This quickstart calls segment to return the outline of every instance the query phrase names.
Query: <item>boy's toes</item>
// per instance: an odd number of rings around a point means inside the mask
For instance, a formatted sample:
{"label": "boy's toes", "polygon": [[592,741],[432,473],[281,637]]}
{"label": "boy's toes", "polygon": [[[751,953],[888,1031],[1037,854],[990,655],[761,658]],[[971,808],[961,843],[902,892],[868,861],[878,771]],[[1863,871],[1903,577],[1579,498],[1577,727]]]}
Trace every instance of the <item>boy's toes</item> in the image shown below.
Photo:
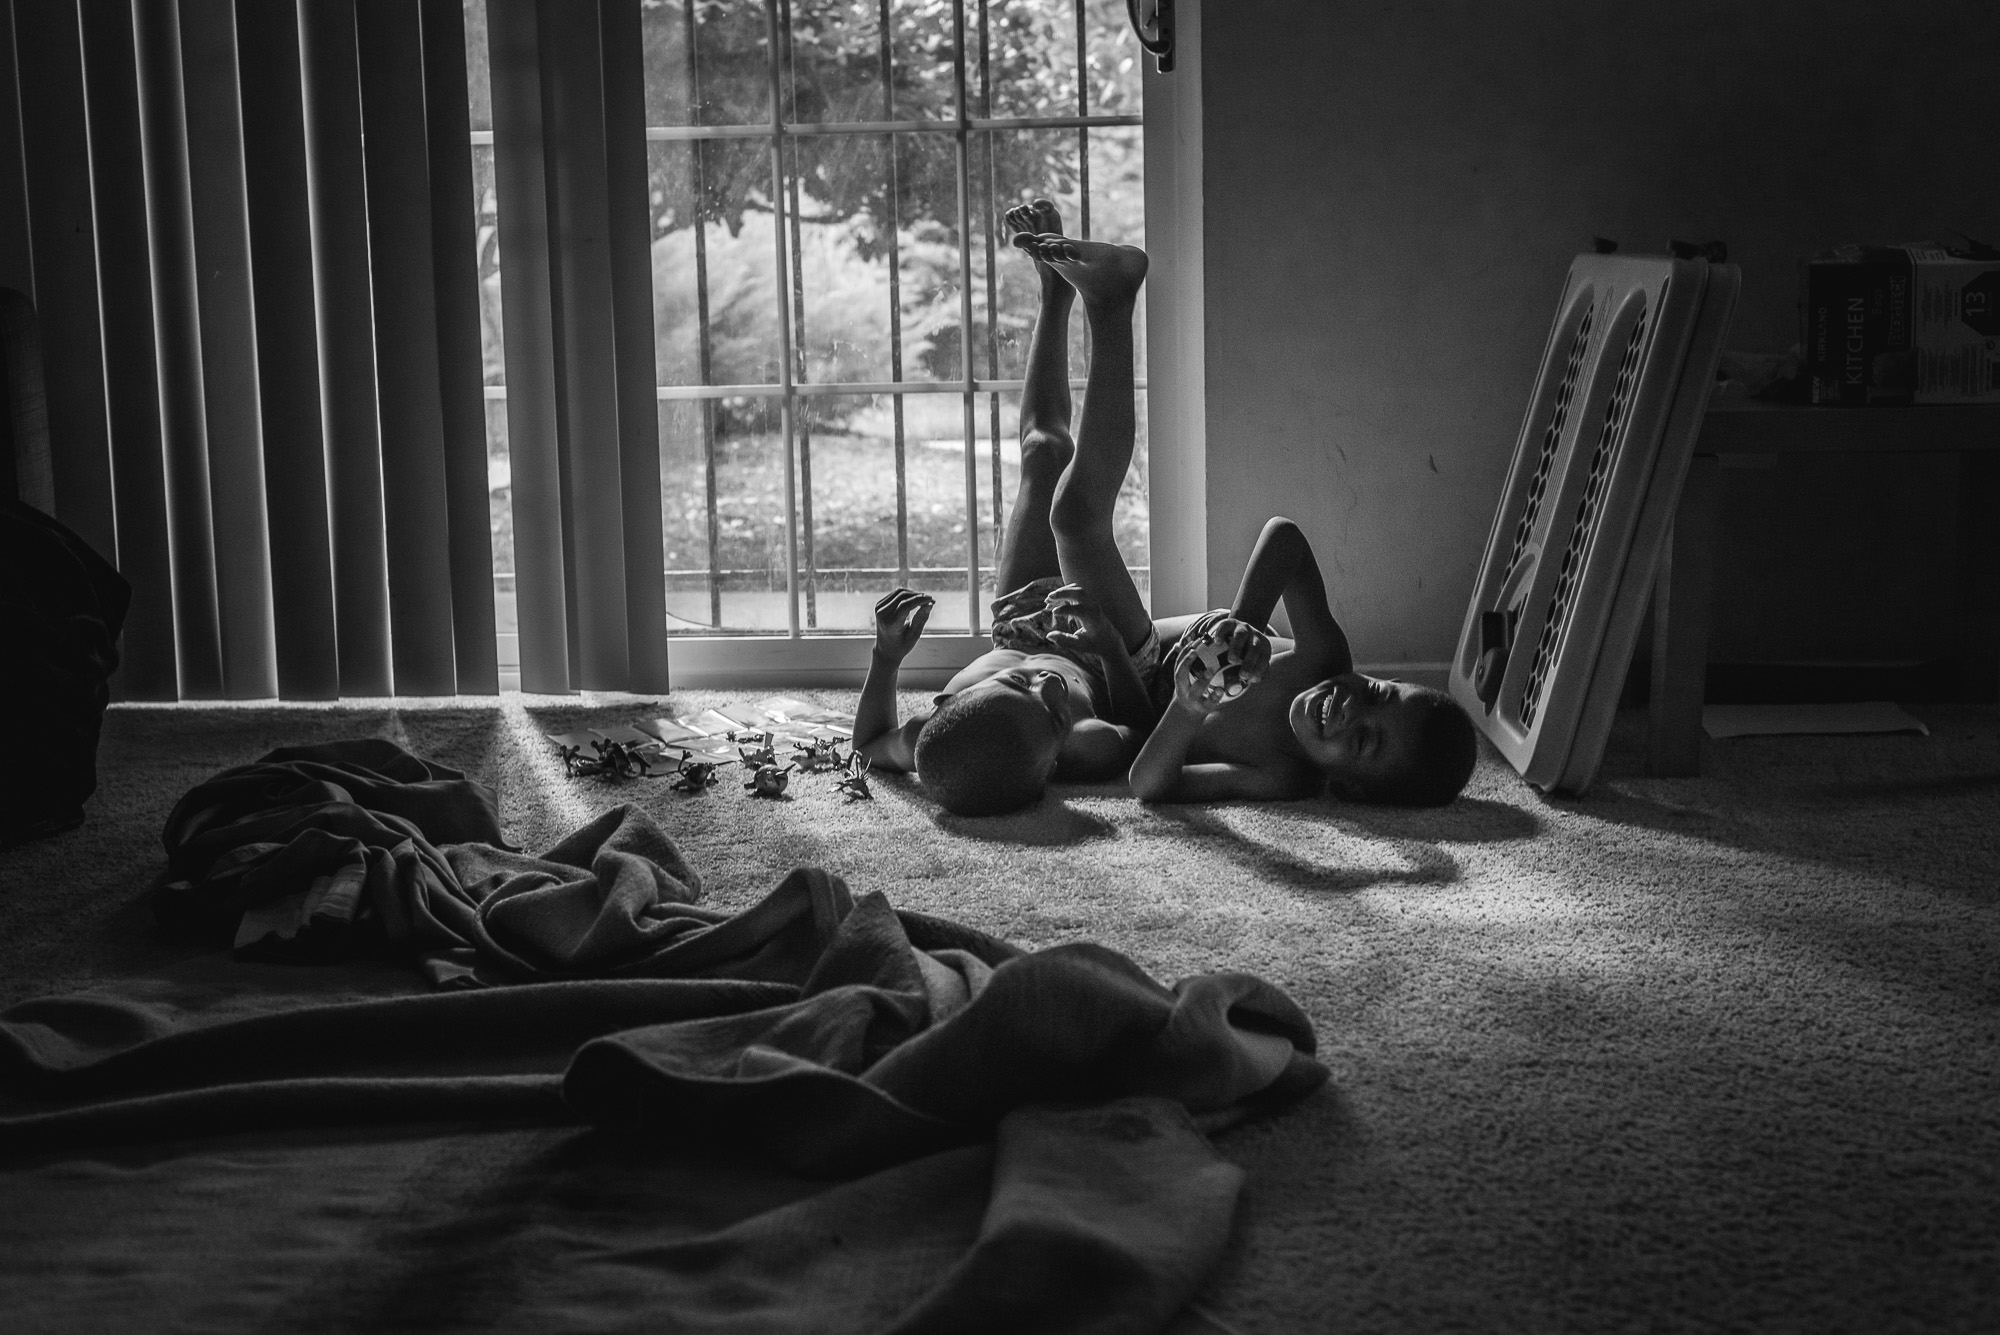
{"label": "boy's toes", "polygon": [[1063,236],[1055,234],[1038,234],[1016,239],[1017,243],[1028,249],[1040,259],[1048,263],[1073,262],[1076,258],[1076,251]]}

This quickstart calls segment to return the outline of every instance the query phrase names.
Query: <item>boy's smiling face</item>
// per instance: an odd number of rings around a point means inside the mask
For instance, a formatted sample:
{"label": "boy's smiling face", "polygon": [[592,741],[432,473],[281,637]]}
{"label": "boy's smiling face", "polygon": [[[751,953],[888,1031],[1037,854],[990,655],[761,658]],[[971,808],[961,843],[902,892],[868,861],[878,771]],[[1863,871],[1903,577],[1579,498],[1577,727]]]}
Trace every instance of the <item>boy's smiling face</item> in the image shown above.
{"label": "boy's smiling face", "polygon": [[1291,730],[1312,763],[1327,774],[1337,790],[1349,786],[1364,788],[1386,777],[1405,772],[1416,763],[1416,749],[1424,712],[1420,691],[1415,685],[1348,672],[1314,685],[1293,698],[1289,716]]}

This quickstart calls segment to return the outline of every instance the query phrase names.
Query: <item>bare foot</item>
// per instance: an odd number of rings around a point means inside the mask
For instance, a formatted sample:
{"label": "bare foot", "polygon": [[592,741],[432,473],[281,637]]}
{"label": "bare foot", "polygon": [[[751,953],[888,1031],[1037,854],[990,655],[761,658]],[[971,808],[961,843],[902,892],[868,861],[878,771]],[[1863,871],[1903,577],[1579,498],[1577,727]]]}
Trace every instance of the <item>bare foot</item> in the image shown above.
{"label": "bare foot", "polygon": [[[1060,215],[1054,204],[1046,198],[1037,198],[1027,204],[1014,206],[1004,212],[1003,221],[1011,243],[1018,246],[1024,237],[1043,235],[1062,236],[1062,225]],[[1066,292],[1068,287],[1054,270],[1037,258],[1035,264],[1037,275],[1045,284],[1060,284]]]}
{"label": "bare foot", "polygon": [[1016,235],[1014,245],[1032,255],[1067,280],[1088,305],[1132,303],[1146,275],[1149,262],[1145,251],[1135,247],[1072,239],[1056,234]]}

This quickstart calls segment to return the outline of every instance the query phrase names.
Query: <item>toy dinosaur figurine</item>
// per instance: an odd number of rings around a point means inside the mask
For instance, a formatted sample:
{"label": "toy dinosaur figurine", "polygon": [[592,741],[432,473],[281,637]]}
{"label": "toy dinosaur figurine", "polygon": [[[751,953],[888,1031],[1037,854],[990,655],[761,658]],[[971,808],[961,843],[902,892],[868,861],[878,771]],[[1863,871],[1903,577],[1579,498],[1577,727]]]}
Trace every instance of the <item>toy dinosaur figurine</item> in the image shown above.
{"label": "toy dinosaur figurine", "polygon": [[594,775],[619,781],[652,774],[651,758],[640,744],[598,739],[590,743],[597,754],[594,758],[583,758],[580,746],[561,745],[559,749],[567,774],[573,777]]}
{"label": "toy dinosaur figurine", "polygon": [[693,793],[705,791],[717,781],[718,764],[708,761],[691,761],[690,757],[683,755],[669,785],[677,791]]}
{"label": "toy dinosaur figurine", "polygon": [[775,751],[770,741],[761,734],[754,733],[745,735],[757,738],[759,744],[747,750],[739,745],[738,752],[742,764],[753,771],[765,767],[774,766],[776,762]]}
{"label": "toy dinosaur figurine", "polygon": [[744,789],[757,797],[776,798],[785,793],[793,766],[789,764],[781,768],[770,762],[755,766],[752,776],[744,782]]}
{"label": "toy dinosaur figurine", "polygon": [[873,800],[867,777],[870,764],[868,757],[856,751],[850,754],[843,774],[836,782],[836,787],[850,800]]}
{"label": "toy dinosaur figurine", "polygon": [[801,773],[824,770],[841,769],[845,763],[839,754],[840,738],[824,738],[793,743],[793,762]]}

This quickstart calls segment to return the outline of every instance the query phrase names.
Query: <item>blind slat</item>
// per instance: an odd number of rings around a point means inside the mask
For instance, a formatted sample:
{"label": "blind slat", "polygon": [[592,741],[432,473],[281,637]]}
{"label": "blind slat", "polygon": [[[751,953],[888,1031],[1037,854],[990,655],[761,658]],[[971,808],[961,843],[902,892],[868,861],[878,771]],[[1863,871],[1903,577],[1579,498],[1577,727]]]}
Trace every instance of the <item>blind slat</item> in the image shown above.
{"label": "blind slat", "polygon": [[423,0],[422,21],[439,387],[441,399],[457,689],[462,694],[497,694],[498,674],[478,286],[463,0]]}
{"label": "blind slat", "polygon": [[644,97],[644,49],[639,0],[605,0],[601,6],[608,235],[620,451],[629,675],[626,690],[663,693],[669,689],[659,439],[659,421],[651,260],[651,227]]}
{"label": "blind slat", "polygon": [[442,408],[440,403],[420,26],[416,10],[403,0],[356,0],[356,31],[360,68],[370,263],[374,294],[378,408],[382,432],[381,462],[396,691],[413,695],[453,694],[456,688],[452,590],[444,477]]}
{"label": "blind slat", "polygon": [[522,689],[532,692],[561,693],[570,688],[560,472],[557,449],[554,344],[543,148],[542,92],[535,0],[488,0],[487,14],[503,300],[502,305]]}
{"label": "blind slat", "polygon": [[40,0],[14,6],[28,197],[36,309],[42,353],[56,518],[111,560],[117,551],[101,360],[98,286],[78,13],[74,0]]}
{"label": "blind slat", "polygon": [[179,0],[184,94],[197,285],[204,410],[225,695],[235,699],[271,697],[277,693],[271,574],[252,303],[233,0]]}
{"label": "blind slat", "polygon": [[132,9],[124,0],[84,0],[82,30],[88,76],[91,173],[96,210],[104,377],[115,485],[118,567],[134,589],[122,636],[120,667],[113,686],[122,699],[173,700],[179,693],[174,636],[173,588],[165,496],[165,478]]}
{"label": "blind slat", "polygon": [[182,698],[217,698],[224,693],[217,597],[192,218],[176,0],[154,0],[134,7],[141,131],[145,178],[165,459],[175,635]]}
{"label": "blind slat", "polygon": [[629,678],[626,618],[626,579],[620,446],[607,224],[603,97],[595,0],[541,0],[541,56],[548,119],[549,210],[562,243],[559,261],[554,267],[556,364],[560,390],[559,434],[572,566],[570,583],[580,688],[624,689]]}
{"label": "blind slat", "polygon": [[290,5],[245,1],[236,10],[248,227],[252,261],[257,366],[269,528],[277,690],[284,699],[336,699],[340,690],[319,372],[297,9]]}
{"label": "blind slat", "polygon": [[351,697],[391,694],[387,559],[384,536],[367,227],[353,0],[300,0],[302,62],[305,70],[307,147],[319,337],[324,432],[330,481],[340,693]]}

